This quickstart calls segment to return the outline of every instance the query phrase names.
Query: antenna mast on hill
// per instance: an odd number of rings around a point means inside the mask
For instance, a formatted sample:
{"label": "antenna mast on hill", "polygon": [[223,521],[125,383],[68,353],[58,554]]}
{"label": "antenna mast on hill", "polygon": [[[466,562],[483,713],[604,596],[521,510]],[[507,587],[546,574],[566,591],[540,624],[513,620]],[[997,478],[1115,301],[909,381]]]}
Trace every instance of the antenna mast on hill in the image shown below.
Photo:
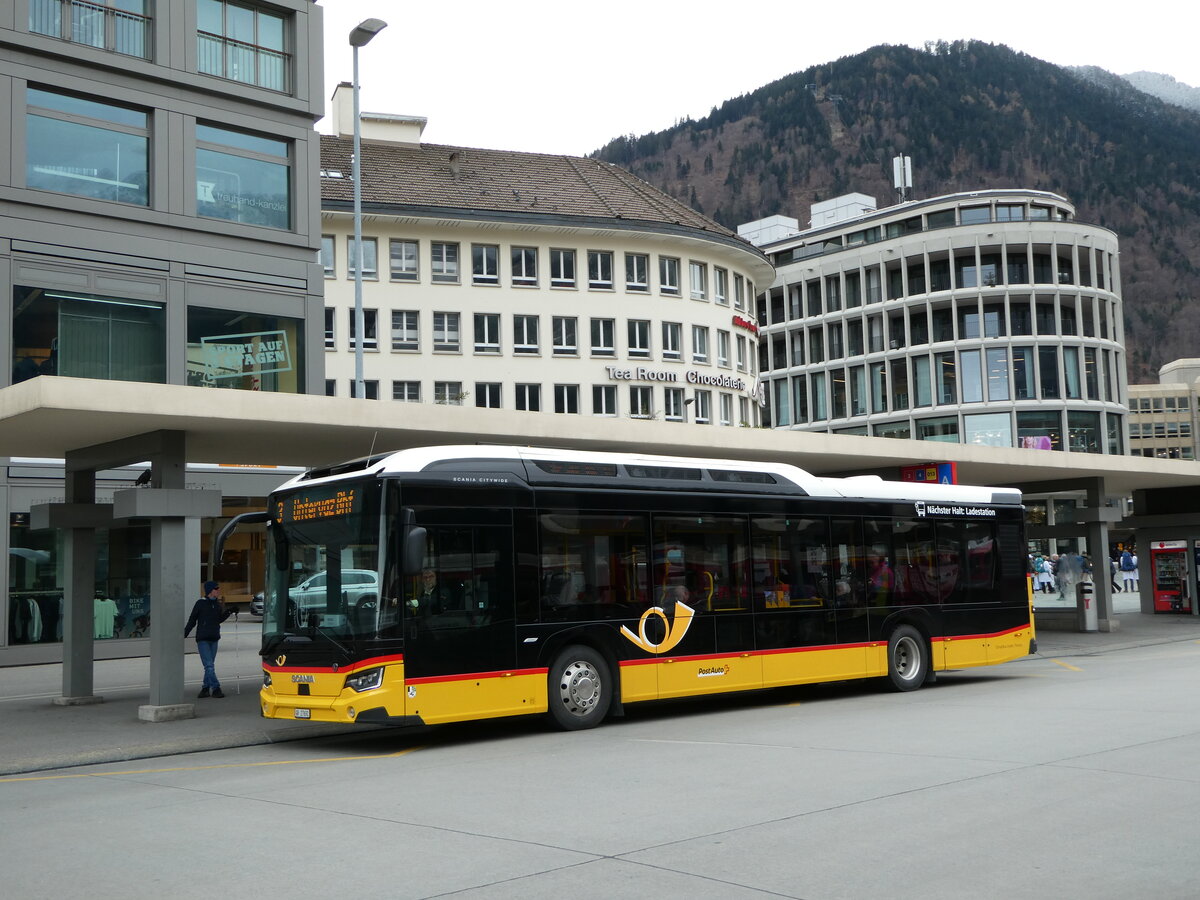
{"label": "antenna mast on hill", "polygon": [[893,158],[893,175],[894,185],[899,197],[899,202],[903,203],[910,199],[913,184],[912,177],[912,166],[911,157],[901,155]]}

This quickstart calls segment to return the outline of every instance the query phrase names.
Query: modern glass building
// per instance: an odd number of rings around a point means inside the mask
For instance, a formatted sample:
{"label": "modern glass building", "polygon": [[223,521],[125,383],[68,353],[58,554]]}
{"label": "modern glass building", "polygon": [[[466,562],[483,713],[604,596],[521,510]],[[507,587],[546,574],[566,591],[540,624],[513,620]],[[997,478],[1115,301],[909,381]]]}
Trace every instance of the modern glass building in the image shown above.
{"label": "modern glass building", "polygon": [[908,202],[877,211],[872,197],[853,195],[813,206],[813,226],[802,232],[795,221],[778,217],[740,227],[772,259],[778,273],[770,289],[757,297],[761,376],[768,385],[771,427],[1085,453],[1125,454],[1126,385],[1117,235],[1107,229],[1076,221],[1074,205],[1061,196],[1040,191],[988,190]]}

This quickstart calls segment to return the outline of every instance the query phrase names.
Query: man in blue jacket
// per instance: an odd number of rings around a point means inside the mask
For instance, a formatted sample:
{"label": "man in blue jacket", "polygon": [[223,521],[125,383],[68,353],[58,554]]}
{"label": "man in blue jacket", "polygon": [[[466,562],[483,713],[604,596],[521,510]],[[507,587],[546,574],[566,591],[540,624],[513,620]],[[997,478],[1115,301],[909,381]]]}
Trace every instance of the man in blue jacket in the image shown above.
{"label": "man in blue jacket", "polygon": [[196,631],[196,645],[204,670],[203,685],[197,698],[203,699],[208,697],[225,698],[215,672],[215,659],[220,638],[220,626],[232,613],[218,597],[219,585],[216,581],[207,581],[204,585],[205,596],[196,601],[186,626],[184,636],[188,638],[194,627]]}

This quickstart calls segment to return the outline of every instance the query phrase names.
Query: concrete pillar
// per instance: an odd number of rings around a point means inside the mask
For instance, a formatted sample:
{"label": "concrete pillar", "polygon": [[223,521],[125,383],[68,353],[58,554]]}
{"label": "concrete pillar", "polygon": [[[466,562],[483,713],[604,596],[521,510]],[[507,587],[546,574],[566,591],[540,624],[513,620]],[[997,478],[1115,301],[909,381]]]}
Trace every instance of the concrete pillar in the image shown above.
{"label": "concrete pillar", "polygon": [[53,701],[60,705],[76,705],[102,702],[104,698],[94,695],[94,610],[96,543],[95,531],[91,528],[70,528],[65,531],[64,558],[66,578],[64,599],[62,689],[62,696]]}
{"label": "concrete pillar", "polygon": [[[158,708],[175,707],[184,704],[184,642],[183,631],[186,615],[186,599],[196,592],[185,578],[185,561],[187,557],[186,531],[183,518],[159,518],[151,522],[151,569],[150,584],[153,614],[150,643],[150,667],[149,706]],[[194,714],[190,703],[186,709],[163,709],[149,714],[152,721],[160,721],[164,718],[190,718]],[[147,718],[141,707],[139,711],[139,718]]]}
{"label": "concrete pillar", "polygon": [[1109,560],[1109,521],[1116,521],[1120,513],[1120,507],[1107,507],[1103,479],[1093,479],[1088,483],[1087,492],[1086,540],[1093,567],[1093,602],[1097,608],[1097,620],[1099,631],[1110,632],[1119,629],[1119,623],[1113,611],[1113,594],[1111,588]]}

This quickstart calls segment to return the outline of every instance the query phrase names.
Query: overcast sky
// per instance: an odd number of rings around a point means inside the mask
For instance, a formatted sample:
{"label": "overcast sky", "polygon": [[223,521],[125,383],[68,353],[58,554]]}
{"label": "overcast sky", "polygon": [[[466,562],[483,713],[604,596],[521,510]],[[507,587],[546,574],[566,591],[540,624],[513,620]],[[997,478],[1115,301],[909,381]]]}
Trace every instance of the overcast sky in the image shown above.
{"label": "overcast sky", "polygon": [[972,39],[998,43],[1058,65],[1097,65],[1120,75],[1141,70],[1165,73],[1187,84],[1200,87],[1200,59],[1190,4],[1155,0],[1116,4],[1104,0],[1084,4],[1015,0],[1000,5],[938,0],[816,4],[770,0],[744,4],[615,0],[587,3],[538,0],[438,3],[397,2],[393,0],[321,0],[325,18],[325,91],[327,102],[337,83],[353,79],[349,31],[364,18],[378,17],[390,23],[360,54],[361,110],[423,116],[429,120],[423,139],[429,143],[579,155],[594,151],[616,136],[661,130],[686,117],[700,118],[725,100],[753,90],[786,75],[885,43],[921,47],[926,41]]}

